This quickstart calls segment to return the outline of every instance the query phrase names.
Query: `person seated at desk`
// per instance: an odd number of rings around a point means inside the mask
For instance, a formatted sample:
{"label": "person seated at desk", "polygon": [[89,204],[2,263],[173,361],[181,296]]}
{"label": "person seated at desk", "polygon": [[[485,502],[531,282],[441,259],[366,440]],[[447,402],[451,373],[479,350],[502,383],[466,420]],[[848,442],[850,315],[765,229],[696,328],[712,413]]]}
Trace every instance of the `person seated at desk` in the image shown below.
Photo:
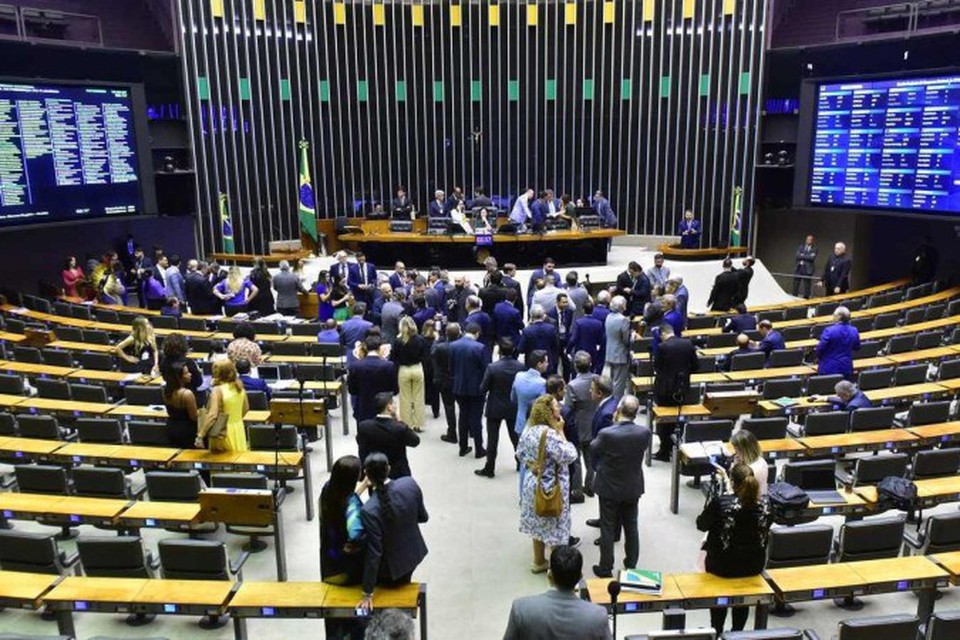
{"label": "person seated at desk", "polygon": [[739,355],[756,353],[757,349],[752,346],[748,335],[740,333],[736,338],[737,347],[726,355],[722,356],[718,359],[718,365],[722,371],[730,371],[732,363],[733,357]]}
{"label": "person seated at desk", "polygon": [[[490,211],[487,207],[480,209],[479,214],[474,217],[473,230],[475,234],[490,234],[494,232],[494,224],[490,221],[491,215]],[[493,221],[495,224],[496,217],[494,212],[493,216],[494,220]]]}
{"label": "person seated at desk", "polygon": [[475,187],[475,195],[470,204],[470,208],[493,208],[493,201],[488,195],[485,188],[482,186]]}
{"label": "person seated at desk", "polygon": [[235,363],[238,375],[245,391],[262,391],[265,395],[268,402],[271,400],[272,391],[266,381],[252,376],[251,365],[250,361],[245,358],[239,358]]}
{"label": "person seated at desk", "polygon": [[331,318],[329,318],[323,322],[321,331],[318,333],[317,340],[319,344],[340,344],[340,334],[338,328],[337,321]]}
{"label": "person seated at desk", "polygon": [[530,203],[535,194],[533,189],[529,188],[517,197],[509,217],[510,221],[518,226],[518,231],[525,231],[527,223],[531,217]]}
{"label": "person seated at desk", "polygon": [[810,396],[815,401],[824,401],[832,403],[832,410],[853,412],[858,409],[872,407],[873,405],[869,398],[853,383],[849,381],[844,380],[836,383],[834,396]]}
{"label": "person seated at desk", "polygon": [[772,321],[764,320],[758,324],[758,329],[762,339],[759,343],[754,343],[757,349],[764,352],[769,360],[770,355],[773,351],[786,349],[786,345],[783,337],[781,333],[773,329]]}
{"label": "person seated at desk", "polygon": [[182,317],[182,312],[180,308],[180,301],[175,297],[167,297],[164,303],[160,310],[160,315],[165,316],[178,318]]}
{"label": "person seated at desk", "polygon": [[[708,533],[701,549],[706,554],[702,556],[705,571],[716,576],[727,578],[757,576],[763,571],[766,559],[766,545],[772,520],[766,499],[761,496],[759,483],[750,466],[737,462],[729,472],[729,484],[732,491],[712,495],[697,519],[697,529]],[[727,614],[727,607],[715,607],[710,610],[711,624],[719,637],[723,632]],[[745,627],[749,611],[748,606],[734,606],[733,611],[733,631],[741,631]],[[715,486],[727,485],[725,481]]]}
{"label": "person seated at desk", "polygon": [[434,200],[429,204],[428,213],[429,218],[449,218],[449,213],[446,207],[445,191],[441,190],[436,190],[434,194]]}
{"label": "person seated at desk", "polygon": [[737,315],[730,317],[725,324],[723,328],[723,333],[734,333],[738,334],[745,333],[749,331],[753,331],[757,329],[757,321],[755,316],[747,312],[747,308],[743,303],[736,306]]}
{"label": "person seated at desk", "polygon": [[391,213],[394,218],[406,218],[411,217],[411,214],[415,214],[415,207],[412,201],[408,195],[405,186],[399,185],[396,191],[396,197],[391,200],[390,205],[390,209]]}
{"label": "person seated at desk", "polygon": [[696,249],[700,247],[701,229],[701,224],[699,220],[695,220],[693,211],[688,209],[684,214],[684,219],[680,221],[678,228],[678,234],[681,238],[681,248],[686,249]]}

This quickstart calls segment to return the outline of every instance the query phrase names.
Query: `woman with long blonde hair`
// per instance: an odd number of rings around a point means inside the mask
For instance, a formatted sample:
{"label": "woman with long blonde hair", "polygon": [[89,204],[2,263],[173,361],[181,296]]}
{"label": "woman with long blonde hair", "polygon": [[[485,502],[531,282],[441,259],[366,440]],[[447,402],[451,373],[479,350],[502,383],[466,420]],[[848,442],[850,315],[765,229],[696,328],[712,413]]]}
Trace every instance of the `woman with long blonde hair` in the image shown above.
{"label": "woman with long blonde hair", "polygon": [[238,266],[234,265],[229,268],[227,277],[214,288],[214,294],[224,302],[224,308],[226,316],[232,316],[238,313],[247,311],[248,305],[257,295],[259,290],[249,279],[244,277]]}
{"label": "woman with long blonde hair", "polygon": [[[553,396],[546,394],[537,398],[530,410],[528,420],[518,442],[517,457],[521,465],[520,531],[530,536],[533,542],[533,561],[531,567],[532,573],[544,573],[549,566],[545,548],[580,542],[570,538],[571,522],[569,496],[569,465],[577,459],[577,448],[565,439],[559,403]],[[558,517],[541,516],[536,513],[535,498],[538,482],[544,492],[560,491],[562,505],[561,511]]]}
{"label": "woman with long blonde hair", "polygon": [[419,335],[415,321],[410,316],[403,316],[399,323],[399,333],[391,348],[391,360],[397,364],[397,370],[400,406],[399,411],[401,420],[418,432],[423,431],[425,398],[424,393],[424,363],[428,355],[425,339]]}
{"label": "woman with long blonde hair", "polygon": [[209,436],[209,450],[214,451],[237,451],[241,452],[249,450],[243,418],[249,409],[248,399],[234,363],[228,359],[214,361],[212,373],[212,390],[210,394],[203,424],[199,427],[194,447],[204,449],[204,440],[222,412],[227,416],[226,428],[220,436]]}
{"label": "woman with long blonde hair", "polygon": [[[145,317],[137,316],[133,321],[131,327],[131,334],[115,346],[114,353],[123,360],[134,365],[141,374],[159,376],[158,358],[159,358],[156,340],[153,327]],[[132,347],[132,354],[126,351]]]}

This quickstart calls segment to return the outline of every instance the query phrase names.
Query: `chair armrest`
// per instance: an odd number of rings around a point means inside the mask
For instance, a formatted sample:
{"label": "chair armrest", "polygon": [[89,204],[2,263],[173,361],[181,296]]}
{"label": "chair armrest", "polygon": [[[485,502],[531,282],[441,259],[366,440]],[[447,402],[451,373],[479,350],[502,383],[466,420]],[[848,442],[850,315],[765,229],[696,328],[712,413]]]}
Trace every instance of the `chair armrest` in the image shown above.
{"label": "chair armrest", "polygon": [[145,563],[149,569],[155,571],[159,569],[161,565],[159,557],[154,556],[154,555],[151,551],[147,551],[145,557]]}
{"label": "chair armrest", "polygon": [[909,530],[905,529],[903,535],[903,540],[914,549],[919,549],[925,544],[925,536],[918,530],[911,533]]}
{"label": "chair armrest", "polygon": [[144,483],[138,486],[132,485],[128,487],[128,492],[131,499],[139,500],[145,493],[148,486]]}
{"label": "chair armrest", "polygon": [[248,551],[243,551],[235,560],[229,563],[230,572],[239,578],[237,579],[242,579],[242,567],[252,553]]}
{"label": "chair armrest", "polygon": [[60,550],[59,555],[60,560],[64,567],[70,567],[76,564],[79,560],[79,553],[68,554],[68,553]]}
{"label": "chair armrest", "polygon": [[0,488],[6,489],[16,486],[16,480],[14,474],[5,474],[0,477]]}
{"label": "chair armrest", "polygon": [[72,442],[77,441],[78,437],[78,432],[72,432],[60,431],[64,441]]}
{"label": "chair armrest", "polygon": [[820,640],[819,636],[814,630],[810,629],[803,629],[803,635],[806,640]]}

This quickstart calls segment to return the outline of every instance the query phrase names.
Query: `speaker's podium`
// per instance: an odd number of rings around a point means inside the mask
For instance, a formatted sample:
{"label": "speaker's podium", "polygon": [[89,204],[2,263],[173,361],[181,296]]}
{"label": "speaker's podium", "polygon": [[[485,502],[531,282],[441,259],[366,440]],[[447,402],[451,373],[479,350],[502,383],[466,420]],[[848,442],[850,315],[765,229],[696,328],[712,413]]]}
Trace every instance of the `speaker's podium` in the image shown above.
{"label": "speaker's podium", "polygon": [[332,431],[329,418],[329,413],[324,399],[310,399],[276,398],[270,401],[270,415],[269,422],[277,425],[288,424],[295,426],[299,429],[316,432],[318,426],[322,426],[325,443],[327,467],[328,471],[332,470],[333,463],[332,440]]}

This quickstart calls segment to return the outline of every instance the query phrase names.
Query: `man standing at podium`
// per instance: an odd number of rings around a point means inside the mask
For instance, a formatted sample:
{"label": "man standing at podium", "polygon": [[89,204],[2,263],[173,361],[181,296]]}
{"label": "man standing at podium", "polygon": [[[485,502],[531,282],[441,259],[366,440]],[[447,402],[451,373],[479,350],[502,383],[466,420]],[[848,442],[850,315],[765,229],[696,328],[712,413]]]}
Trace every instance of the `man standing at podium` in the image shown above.
{"label": "man standing at podium", "polygon": [[687,209],[684,214],[684,219],[680,221],[679,226],[678,233],[681,239],[681,248],[686,249],[696,249],[700,247],[701,227],[700,221],[694,219],[694,211]]}

